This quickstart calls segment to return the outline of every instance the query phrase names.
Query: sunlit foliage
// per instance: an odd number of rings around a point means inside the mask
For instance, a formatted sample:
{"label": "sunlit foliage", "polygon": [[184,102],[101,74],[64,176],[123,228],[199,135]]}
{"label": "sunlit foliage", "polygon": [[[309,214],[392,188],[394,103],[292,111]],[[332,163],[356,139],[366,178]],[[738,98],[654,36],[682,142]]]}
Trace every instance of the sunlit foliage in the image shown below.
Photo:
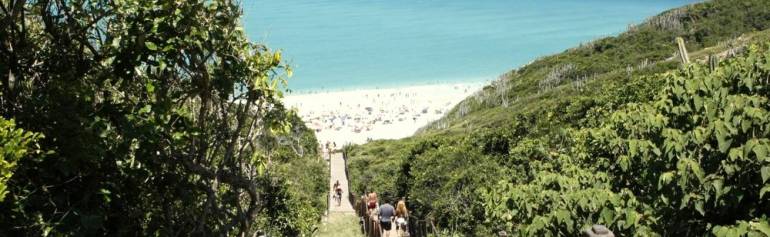
{"label": "sunlit foliage", "polygon": [[22,159],[8,184],[8,196],[0,205],[0,235],[185,235],[250,235],[259,231],[281,235],[310,234],[323,206],[299,191],[318,192],[326,179],[300,180],[290,177],[289,166],[323,171],[324,164],[316,159],[316,140],[290,110],[285,110],[280,101],[290,69],[281,59],[281,53],[248,41],[240,22],[240,2],[230,0],[200,1],[77,0],[2,0],[0,4],[0,115],[15,119],[18,127],[46,135],[39,141],[41,148],[54,152],[41,160]]}

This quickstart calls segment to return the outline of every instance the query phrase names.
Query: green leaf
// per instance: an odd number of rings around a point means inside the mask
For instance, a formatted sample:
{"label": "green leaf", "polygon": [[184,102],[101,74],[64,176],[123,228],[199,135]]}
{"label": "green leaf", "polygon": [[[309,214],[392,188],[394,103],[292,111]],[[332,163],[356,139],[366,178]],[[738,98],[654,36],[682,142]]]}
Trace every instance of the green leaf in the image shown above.
{"label": "green leaf", "polygon": [[705,173],[698,162],[693,160],[689,160],[688,158],[688,161],[690,168],[696,176],[700,182],[703,182],[705,178]]}
{"label": "green leaf", "polygon": [[720,121],[715,121],[714,124],[715,131],[715,135],[717,139],[719,150],[723,153],[727,152],[731,145],[732,141],[733,140],[728,138],[730,134],[727,127],[724,122]]}
{"label": "green leaf", "polygon": [[638,220],[638,215],[635,211],[631,211],[627,213],[626,214],[626,228],[634,226]]}
{"label": "green leaf", "polygon": [[717,226],[712,229],[712,233],[717,237],[726,237],[729,230],[730,229],[721,226]]}
{"label": "green leaf", "polygon": [[613,211],[608,208],[604,208],[601,212],[600,215],[601,219],[604,223],[602,224],[608,225],[612,223],[614,218]]}
{"label": "green leaf", "polygon": [[744,233],[741,232],[746,232],[738,229],[729,229],[728,234],[727,232],[727,237],[739,237],[743,236]]}
{"label": "green leaf", "polygon": [[145,41],[145,45],[149,50],[153,51],[156,51],[158,47],[157,46],[155,43],[147,41],[146,43]]}
{"label": "green leaf", "polygon": [[261,176],[265,174],[266,166],[264,163],[259,163],[257,169],[258,167],[257,171],[258,175],[260,175]]}
{"label": "green leaf", "polygon": [[174,140],[178,140],[182,139],[185,135],[185,133],[181,132],[175,132],[173,133],[172,134],[172,139]]}
{"label": "green leaf", "polygon": [[659,191],[664,185],[667,185],[673,180],[675,173],[674,171],[670,171],[662,174],[661,175],[659,178],[658,187]]}
{"label": "green leaf", "polygon": [[754,228],[759,231],[766,235],[766,236],[770,236],[770,224],[767,224],[769,223],[763,221],[763,222],[754,223]]}
{"label": "green leaf", "polygon": [[570,214],[570,212],[566,210],[558,210],[556,211],[555,211],[554,215],[559,223],[563,223],[569,218]]}
{"label": "green leaf", "polygon": [[278,80],[272,80],[270,84],[270,88],[268,89],[275,90],[278,88]]}
{"label": "green leaf", "polygon": [[618,163],[623,171],[627,171],[630,165],[629,157],[624,155],[618,158]]}
{"label": "green leaf", "polygon": [[632,157],[636,155],[638,151],[637,150],[639,146],[638,141],[633,139],[632,139],[628,141],[628,149],[629,147],[628,154]]}
{"label": "green leaf", "polygon": [[714,187],[716,195],[716,199],[719,199],[720,196],[723,195],[723,180],[719,179],[712,181],[712,186]]}
{"label": "green leaf", "polygon": [[764,160],[767,156],[767,147],[764,145],[766,144],[759,144],[753,147],[753,151],[756,155],[759,161]]}
{"label": "green leaf", "polygon": [[763,183],[768,181],[767,180],[770,178],[770,167],[766,166],[761,168],[761,175],[763,182]]}
{"label": "green leaf", "polygon": [[149,113],[151,110],[151,105],[147,104],[149,105],[146,105],[139,110],[138,113],[141,114]]}
{"label": "green leaf", "polygon": [[760,191],[760,199],[762,199],[767,192],[770,192],[770,185],[763,187]]}
{"label": "green leaf", "polygon": [[705,216],[705,211],[703,205],[704,205],[703,201],[697,200],[699,201],[695,201],[695,205],[694,205],[696,210],[699,213],[703,216]]}

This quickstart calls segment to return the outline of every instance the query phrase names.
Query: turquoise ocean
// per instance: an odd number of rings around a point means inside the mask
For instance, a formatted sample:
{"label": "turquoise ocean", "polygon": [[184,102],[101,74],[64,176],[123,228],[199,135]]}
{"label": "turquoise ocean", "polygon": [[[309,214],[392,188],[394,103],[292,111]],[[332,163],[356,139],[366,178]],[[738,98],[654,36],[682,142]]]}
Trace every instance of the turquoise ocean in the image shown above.
{"label": "turquoise ocean", "polygon": [[457,82],[481,82],[494,79],[499,75],[525,64],[541,56],[556,53],[594,39],[615,35],[626,30],[630,24],[641,23],[647,18],[668,9],[696,2],[698,0],[268,0],[243,0],[244,26],[250,40],[282,51],[284,57],[294,69],[294,75],[289,81],[289,88],[295,91],[317,91],[359,88],[370,88]]}

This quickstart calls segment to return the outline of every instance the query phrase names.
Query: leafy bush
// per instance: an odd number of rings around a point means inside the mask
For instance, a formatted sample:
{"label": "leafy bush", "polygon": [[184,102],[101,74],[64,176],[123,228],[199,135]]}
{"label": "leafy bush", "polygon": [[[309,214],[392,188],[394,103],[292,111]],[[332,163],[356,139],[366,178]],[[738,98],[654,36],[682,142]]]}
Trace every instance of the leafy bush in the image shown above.
{"label": "leafy bush", "polygon": [[[32,1],[4,0],[0,21],[0,112],[4,118],[14,118],[21,129],[46,134],[39,142],[41,148],[55,152],[42,161],[21,160],[8,183],[6,200],[0,203],[0,235],[16,236],[37,235],[65,235],[88,236],[109,235],[174,236],[178,235],[221,236],[237,235],[250,236],[260,231],[293,235],[309,235],[322,212],[322,202],[307,196],[322,197],[326,191],[318,188],[325,179],[309,180],[295,179],[292,169],[324,170],[321,162],[300,163],[296,160],[317,160],[316,138],[291,111],[285,109],[280,100],[291,70],[281,59],[280,52],[249,42],[240,23],[240,2],[228,0],[159,1],[115,0]],[[280,226],[262,220],[282,221]]]}
{"label": "leafy bush", "polygon": [[[768,155],[770,128],[770,45],[749,47],[747,55],[724,62],[714,70],[704,65],[694,65],[655,77],[666,82],[655,99],[646,103],[632,103],[613,113],[598,127],[566,132],[575,143],[560,143],[571,146],[567,154],[543,153],[543,140],[522,140],[511,148],[511,154],[524,157],[518,164],[532,170],[523,178],[509,178],[490,188],[479,190],[484,200],[485,216],[488,224],[511,231],[521,236],[575,235],[581,229],[593,224],[604,224],[620,235],[703,235],[711,233],[721,236],[768,234],[767,217],[770,204],[770,159]],[[512,168],[520,176],[523,169]]]}
{"label": "leafy bush", "polygon": [[618,234],[625,236],[649,236],[653,225],[656,221],[649,212],[645,212],[643,203],[639,202],[628,189],[615,193],[609,183],[610,178],[607,174],[587,169],[583,169],[571,164],[576,162],[563,155],[552,162],[563,163],[563,167],[553,170],[540,170],[534,174],[534,179],[526,182],[502,181],[491,188],[481,190],[487,224],[511,231],[519,236],[574,236],[591,224],[603,224]]}
{"label": "leafy bush", "polygon": [[17,162],[21,159],[40,152],[37,147],[36,142],[43,136],[40,134],[22,130],[18,128],[17,129],[14,121],[0,117],[0,203],[4,200],[6,194],[8,193],[6,184],[13,174],[17,165]]}
{"label": "leafy bush", "polygon": [[767,46],[751,46],[746,56],[726,61],[713,72],[708,66],[695,65],[661,76],[667,83],[654,103],[634,104],[613,114],[604,126],[592,129],[587,144],[593,157],[608,160],[607,165],[599,168],[608,170],[613,178],[613,186],[627,188],[652,207],[660,218],[665,220],[656,228],[664,233],[677,235],[697,233],[704,233],[714,226],[730,225],[739,220],[749,221],[755,218],[765,218],[770,211],[770,157],[767,152],[770,148],[770,80],[770,51]]}

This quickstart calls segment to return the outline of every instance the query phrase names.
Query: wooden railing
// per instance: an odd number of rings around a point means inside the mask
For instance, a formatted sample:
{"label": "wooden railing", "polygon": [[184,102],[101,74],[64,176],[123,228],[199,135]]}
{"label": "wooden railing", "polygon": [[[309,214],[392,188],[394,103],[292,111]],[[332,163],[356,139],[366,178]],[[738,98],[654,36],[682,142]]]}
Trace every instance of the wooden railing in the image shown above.
{"label": "wooden railing", "polygon": [[[366,197],[362,196],[352,202],[356,211],[356,214],[359,216],[361,228],[361,232],[368,237],[381,237],[381,227],[379,221],[376,216],[370,216],[367,210],[366,203]],[[419,237],[436,236],[436,230],[429,220],[425,220],[412,218],[407,219],[407,228],[399,231],[400,236],[396,236],[390,235],[393,237]],[[396,229],[395,222],[392,228]]]}

